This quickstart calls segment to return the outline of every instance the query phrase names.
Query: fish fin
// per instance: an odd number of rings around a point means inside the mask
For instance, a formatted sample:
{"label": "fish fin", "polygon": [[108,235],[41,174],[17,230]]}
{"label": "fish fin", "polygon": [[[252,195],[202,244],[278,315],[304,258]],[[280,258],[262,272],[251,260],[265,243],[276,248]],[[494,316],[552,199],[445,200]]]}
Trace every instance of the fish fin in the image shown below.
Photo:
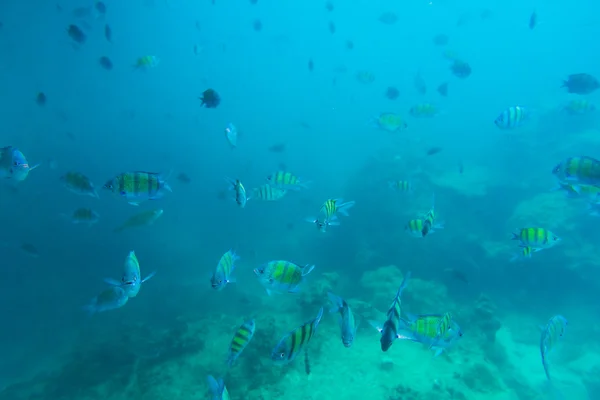
{"label": "fish fin", "polygon": [[520,240],[519,234],[516,233],[512,233],[512,237],[511,240]]}
{"label": "fish fin", "polygon": [[163,185],[163,188],[172,193],[173,191],[169,184],[165,182]]}
{"label": "fish fin", "polygon": [[345,216],[348,216],[348,209],[352,208],[356,203],[355,201],[350,201],[342,204],[337,208],[337,212]]}
{"label": "fish fin", "polygon": [[439,355],[443,353],[444,349],[443,347],[439,347],[431,346],[430,348],[436,351],[434,353],[434,358],[439,356]]}
{"label": "fish fin", "polygon": [[308,181],[306,182],[302,182],[298,184],[299,187],[305,189],[310,189],[311,184],[312,186],[312,181]]}
{"label": "fish fin", "polygon": [[131,201],[132,202],[128,202],[128,204],[135,206],[139,206],[139,202],[135,202]]}
{"label": "fish fin", "polygon": [[207,380],[210,390],[211,391],[213,395],[217,396],[221,395],[224,387],[224,383],[222,378],[216,379],[211,375],[207,375]]}
{"label": "fish fin", "polygon": [[372,320],[368,320],[369,324],[379,332],[381,333],[383,331],[382,324],[379,322]]}
{"label": "fish fin", "polygon": [[341,297],[337,296],[331,292],[328,292],[327,294],[329,298],[330,301],[332,302],[333,306],[329,311],[330,313],[339,312],[340,310],[343,306],[343,301]]}
{"label": "fish fin", "polygon": [[142,280],[141,283],[143,283],[147,281],[153,277],[155,276],[157,271],[154,271],[151,273]]}
{"label": "fish fin", "polygon": [[119,287],[123,285],[123,283],[122,282],[115,279],[110,278],[106,278],[105,277],[104,282],[112,286],[119,286]]}
{"label": "fish fin", "polygon": [[271,296],[272,293],[270,289],[266,288],[265,289],[266,291],[269,296]]}
{"label": "fish fin", "polygon": [[237,283],[237,280],[235,276],[232,275],[228,278],[227,283]]}
{"label": "fish fin", "polygon": [[86,314],[89,317],[93,316],[97,311],[95,306],[90,304],[91,305],[82,306],[81,308]]}
{"label": "fish fin", "polygon": [[313,271],[315,267],[315,265],[310,265],[306,264],[302,269],[302,275],[303,277],[307,275]]}

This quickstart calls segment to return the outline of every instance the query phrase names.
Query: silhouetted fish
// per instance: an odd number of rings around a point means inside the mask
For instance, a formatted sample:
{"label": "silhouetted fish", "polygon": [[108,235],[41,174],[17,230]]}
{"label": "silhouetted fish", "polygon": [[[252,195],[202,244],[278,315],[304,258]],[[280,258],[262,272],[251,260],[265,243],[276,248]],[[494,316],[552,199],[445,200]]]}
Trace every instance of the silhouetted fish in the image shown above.
{"label": "silhouetted fish", "polygon": [[281,153],[285,151],[285,147],[286,147],[285,143],[280,143],[270,146],[268,149],[269,151],[275,153]]}
{"label": "silhouetted fish", "polygon": [[437,89],[437,92],[442,96],[446,97],[448,92],[448,83],[446,82],[441,84],[440,84]]}
{"label": "silhouetted fish", "polygon": [[426,154],[429,156],[432,155],[436,154],[442,151],[442,149],[443,148],[434,146],[434,147],[429,148]]}

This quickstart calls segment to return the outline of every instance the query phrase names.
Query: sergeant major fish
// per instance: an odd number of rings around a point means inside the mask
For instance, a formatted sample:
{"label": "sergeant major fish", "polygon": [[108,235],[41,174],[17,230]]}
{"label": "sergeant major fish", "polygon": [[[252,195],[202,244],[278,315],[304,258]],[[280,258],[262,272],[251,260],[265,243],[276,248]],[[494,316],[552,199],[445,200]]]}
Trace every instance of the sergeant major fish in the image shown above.
{"label": "sergeant major fish", "polygon": [[99,221],[99,217],[98,213],[93,210],[89,208],[79,208],[74,210],[71,215],[63,215],[66,217],[74,224],[85,224],[92,225]]}
{"label": "sergeant major fish", "polygon": [[339,322],[341,333],[342,342],[346,348],[351,347],[356,334],[357,326],[354,315],[350,307],[344,299],[328,291],[328,296],[334,307],[329,311],[332,313],[336,312],[340,314]]}
{"label": "sergeant major fish", "polygon": [[31,166],[21,151],[12,146],[8,146],[0,149],[0,178],[9,179],[16,182],[20,182],[26,179],[29,172],[36,168],[41,164],[38,164]]}
{"label": "sergeant major fish", "polygon": [[163,197],[165,191],[173,192],[162,174],[139,171],[121,173],[105,183],[103,187],[108,190],[127,200],[129,204],[138,206],[140,202],[147,200],[155,200]]}
{"label": "sergeant major fish", "polygon": [[288,333],[283,337],[279,341],[272,351],[271,358],[276,364],[281,365],[288,363],[294,360],[297,355],[306,350],[306,347],[315,334],[323,314],[323,308],[321,307],[317,316],[312,320],[307,322],[301,326]]}
{"label": "sergeant major fish", "polygon": [[530,112],[525,107],[519,106],[513,106],[504,110],[494,121],[497,127],[501,129],[508,130],[520,127],[528,120],[530,116]]}
{"label": "sergeant major fish", "polygon": [[140,265],[134,251],[130,251],[126,258],[124,265],[124,269],[121,281],[116,280],[109,278],[105,279],[105,282],[116,287],[124,289],[129,298],[136,297],[139,292],[142,283],[144,283],[153,277],[157,272],[153,272],[143,279],[141,277]]}
{"label": "sergeant major fish", "polygon": [[434,314],[425,314],[427,315],[409,316],[407,320],[401,319],[400,324],[400,329],[397,337],[402,340],[408,340],[421,343],[435,351],[435,356],[437,356],[452,345],[463,336],[460,326],[450,318],[449,314],[440,315]]}
{"label": "sergeant major fish", "polygon": [[252,339],[254,335],[255,331],[255,321],[251,319],[244,322],[239,328],[236,332],[232,340],[230,345],[228,358],[227,362],[229,367],[231,367]]}
{"label": "sergeant major fish", "polygon": [[537,250],[550,248],[559,243],[561,239],[549,230],[543,228],[534,227],[530,228],[520,228],[517,233],[513,233],[512,240],[519,240],[521,246],[530,247]]}
{"label": "sergeant major fish", "polygon": [[276,201],[282,198],[287,194],[287,190],[278,188],[270,185],[271,184],[265,184],[252,189],[251,199],[257,199],[265,201]]}
{"label": "sergeant major fish", "polygon": [[540,342],[540,350],[543,367],[548,380],[551,381],[548,362],[548,355],[556,345],[560,338],[564,335],[566,327],[568,323],[565,317],[561,315],[551,317],[547,324],[542,330]]}
{"label": "sergeant major fish", "polygon": [[254,269],[254,272],[265,289],[269,296],[273,292],[282,292],[295,293],[299,291],[299,286],[302,282],[305,276],[314,270],[315,265],[308,265],[301,267],[291,262],[282,260],[271,261],[261,267]]}
{"label": "sergeant major fish", "polygon": [[79,195],[83,195],[97,198],[99,197],[95,189],[93,184],[88,177],[78,172],[68,172],[60,178],[66,188],[73,193]]}
{"label": "sergeant major fish", "polygon": [[112,231],[117,233],[129,228],[144,226],[152,225],[157,219],[161,217],[164,211],[161,209],[153,209],[138,213],[134,215],[128,219],[120,226]]}
{"label": "sergeant major fish", "polygon": [[223,254],[221,258],[211,279],[211,284],[212,288],[220,291],[225,288],[228,283],[235,283],[235,279],[233,276],[233,272],[235,268],[235,263],[239,258],[234,252],[231,248],[230,250]]}
{"label": "sergeant major fish", "polygon": [[577,156],[568,158],[555,166],[552,172],[561,182],[566,182],[575,185],[593,185],[600,186],[600,161],[591,157],[585,156]]}
{"label": "sergeant major fish", "polygon": [[277,171],[268,176],[267,179],[271,185],[281,189],[289,190],[293,190],[297,191],[303,188],[308,188],[308,182],[302,182],[301,179],[289,172],[283,171]]}
{"label": "sergeant major fish", "polygon": [[227,181],[231,184],[230,188],[234,193],[236,203],[242,208],[244,208],[249,198],[247,194],[246,190],[240,180],[233,180],[228,178]]}
{"label": "sergeant major fish", "polygon": [[376,322],[370,322],[381,334],[380,342],[382,351],[386,352],[391,346],[396,339],[400,338],[401,318],[401,297],[402,291],[406,288],[412,272],[408,271],[405,275],[401,285],[387,313],[387,317],[382,327]]}

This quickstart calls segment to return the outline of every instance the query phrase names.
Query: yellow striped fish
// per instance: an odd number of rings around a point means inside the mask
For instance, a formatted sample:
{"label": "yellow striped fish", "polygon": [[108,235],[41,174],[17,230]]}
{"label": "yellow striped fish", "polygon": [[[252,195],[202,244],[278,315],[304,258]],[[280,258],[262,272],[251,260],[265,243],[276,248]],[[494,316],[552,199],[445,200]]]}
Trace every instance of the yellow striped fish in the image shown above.
{"label": "yellow striped fish", "polygon": [[111,285],[120,287],[124,289],[129,298],[136,297],[140,290],[142,282],[144,283],[153,277],[156,273],[156,270],[142,279],[141,274],[140,264],[134,251],[130,251],[126,258],[124,265],[124,270],[120,281],[109,278],[105,279],[105,282]]}
{"label": "yellow striped fish", "polygon": [[561,182],[565,182],[582,185],[591,185],[600,186],[600,161],[588,156],[580,156],[578,157],[570,157],[555,166],[552,172]]}
{"label": "yellow striped fish", "polygon": [[232,340],[230,345],[229,354],[227,362],[229,367],[231,367],[252,339],[255,332],[255,321],[252,319],[243,323],[236,332]]}
{"label": "yellow striped fish", "polygon": [[265,184],[252,189],[251,199],[257,199],[265,201],[276,201],[282,198],[287,194],[287,190],[278,188],[270,185],[271,184]]}
{"label": "yellow striped fish", "polygon": [[103,187],[115,194],[126,199],[130,205],[138,206],[141,201],[158,199],[163,197],[165,191],[173,192],[165,180],[162,174],[138,171],[126,172],[118,175],[106,182]]}
{"label": "yellow striped fish", "polygon": [[411,193],[413,192],[413,188],[411,182],[406,180],[395,180],[393,181],[389,181],[388,184],[389,188],[400,192],[407,193]]}
{"label": "yellow striped fish", "polygon": [[332,217],[338,213],[348,217],[348,209],[355,205],[355,201],[350,201],[344,203],[342,199],[327,199],[320,209],[320,213],[323,217],[325,221],[329,221]]}
{"label": "yellow striped fish", "polygon": [[128,219],[120,226],[114,229],[113,232],[118,233],[130,228],[151,225],[159,218],[161,217],[164,211],[161,209],[153,209],[141,212],[134,215]]}
{"label": "yellow striped fish", "polygon": [[133,67],[137,70],[147,71],[149,69],[156,67],[160,63],[160,59],[158,57],[154,56],[142,56],[137,59],[136,62]]}
{"label": "yellow striped fish", "polygon": [[[450,347],[459,339],[463,336],[460,326],[451,318],[445,317],[450,314],[440,315],[430,314],[426,315],[410,316],[408,320],[401,320],[400,324],[401,328],[399,334],[399,339],[404,340],[408,340],[424,344],[435,351],[435,356],[439,355],[444,350]],[[440,326],[445,319],[448,321],[444,323],[444,333],[440,334]]]}
{"label": "yellow striped fish", "polygon": [[560,238],[550,231],[543,228],[534,227],[530,228],[520,228],[517,233],[513,233],[512,240],[519,240],[522,247],[530,247],[537,250],[546,249],[552,247],[560,242],[562,238]]}
{"label": "yellow striped fish", "polygon": [[99,215],[93,210],[89,208],[79,208],[74,210],[72,214],[68,217],[73,224],[78,224],[83,223],[87,224],[92,225],[99,221]]}
{"label": "yellow striped fish", "polygon": [[211,284],[212,288],[217,290],[221,290],[229,283],[235,283],[235,279],[233,276],[233,272],[235,268],[235,262],[240,259],[234,252],[231,248],[230,250],[223,254],[221,258],[211,279]]}
{"label": "yellow striped fish", "polygon": [[296,176],[289,172],[283,171],[277,171],[268,176],[267,179],[271,185],[281,189],[290,190],[300,190],[303,188],[308,188],[309,182],[303,182]]}
{"label": "yellow striped fish", "polygon": [[254,272],[265,289],[269,295],[273,292],[282,293],[284,292],[295,293],[299,291],[299,286],[302,282],[305,276],[312,272],[315,267],[314,265],[308,265],[301,267],[291,262],[283,260],[274,260],[258,268],[254,269]]}
{"label": "yellow striped fish", "polygon": [[402,291],[406,288],[412,272],[408,271],[405,275],[401,285],[390,307],[387,312],[387,317],[382,327],[377,322],[371,321],[370,324],[381,333],[380,343],[382,351],[386,352],[391,346],[396,339],[400,338],[401,318],[401,297]]}
{"label": "yellow striped fish", "polygon": [[437,107],[430,103],[421,103],[423,104],[418,104],[410,108],[409,112],[411,116],[418,118],[430,118],[436,116],[439,112]]}
{"label": "yellow striped fish", "polygon": [[423,237],[423,231],[425,227],[424,220],[422,219],[410,219],[405,227],[405,229],[411,236],[421,238]]}
{"label": "yellow striped fish", "polygon": [[533,253],[539,251],[539,249],[535,249],[531,247],[527,246],[521,246],[521,251],[513,256],[509,261],[512,262],[516,261],[520,259],[529,259],[531,258]]}
{"label": "yellow striped fish", "polygon": [[73,193],[80,195],[84,195],[98,198],[99,197],[92,183],[88,177],[78,172],[68,172],[60,178],[66,188]]}
{"label": "yellow striped fish", "polygon": [[294,360],[296,356],[306,349],[306,347],[315,334],[319,323],[323,314],[323,308],[321,307],[316,318],[310,321],[309,321],[285,335],[272,350],[271,359],[277,364],[285,364]]}
{"label": "yellow striped fish", "polygon": [[566,327],[568,323],[565,317],[561,315],[556,315],[549,320],[546,326],[542,331],[540,343],[540,349],[543,367],[548,380],[551,380],[548,363],[547,356],[555,346],[561,337],[564,335]]}

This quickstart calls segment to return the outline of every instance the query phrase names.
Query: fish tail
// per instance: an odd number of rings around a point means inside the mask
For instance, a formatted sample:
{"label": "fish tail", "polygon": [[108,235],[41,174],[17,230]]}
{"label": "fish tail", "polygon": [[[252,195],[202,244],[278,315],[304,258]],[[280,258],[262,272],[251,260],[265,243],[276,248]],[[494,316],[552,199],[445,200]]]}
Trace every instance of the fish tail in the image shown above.
{"label": "fish tail", "polygon": [[404,276],[403,280],[399,289],[398,288],[397,297],[399,298],[401,296],[402,292],[407,286],[412,273],[410,272],[412,271],[408,271]]}
{"label": "fish tail", "polygon": [[211,391],[213,395],[218,396],[221,394],[224,387],[224,383],[222,379],[221,378],[217,380],[211,375],[207,375],[207,380],[210,390]]}
{"label": "fish tail", "polygon": [[549,370],[549,366],[544,356],[542,356],[542,362],[544,369],[544,371],[548,381],[552,381],[551,378]]}
{"label": "fish tail", "polygon": [[314,321],[313,330],[315,333],[316,331],[318,326],[320,322],[323,315],[323,311],[324,311],[323,307],[321,307],[317,316]]}
{"label": "fish tail", "polygon": [[333,307],[328,312],[333,313],[340,312],[343,306],[343,302],[342,298],[336,295],[331,292],[328,292],[327,294],[329,298],[333,305]]}
{"label": "fish tail", "polygon": [[354,201],[351,201],[340,204],[337,208],[337,212],[345,216],[348,216],[348,214],[347,210],[354,206],[357,203]]}

